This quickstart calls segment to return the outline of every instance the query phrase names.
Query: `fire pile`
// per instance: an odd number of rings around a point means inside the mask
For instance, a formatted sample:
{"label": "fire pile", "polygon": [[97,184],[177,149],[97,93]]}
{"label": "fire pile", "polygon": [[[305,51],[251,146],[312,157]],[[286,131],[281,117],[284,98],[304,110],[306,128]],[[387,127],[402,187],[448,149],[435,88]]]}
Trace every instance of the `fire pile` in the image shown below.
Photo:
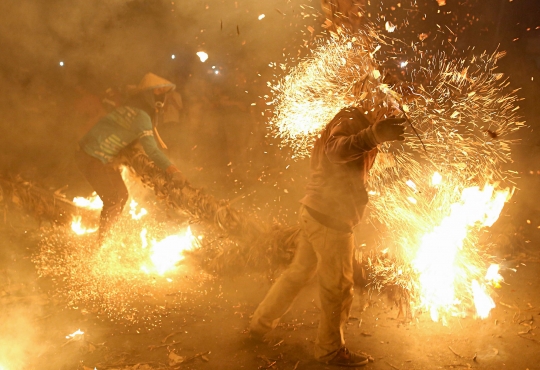
{"label": "fire pile", "polygon": [[145,208],[141,208],[133,198],[118,221],[113,227],[101,246],[97,242],[97,227],[85,225],[97,222],[101,201],[95,194],[88,198],[75,198],[74,203],[93,211],[95,218],[81,221],[81,216],[73,216],[71,228],[57,228],[45,230],[40,245],[40,252],[33,258],[40,277],[50,277],[58,281],[57,294],[68,301],[68,306],[75,308],[81,306],[97,315],[136,322],[153,312],[142,312],[140,306],[142,301],[150,299],[160,290],[173,288],[178,279],[179,263],[185,259],[185,253],[198,247],[201,236],[197,238],[193,234],[189,226],[175,227],[176,231],[172,232],[170,223],[160,221],[158,216],[151,217]]}
{"label": "fire pile", "polygon": [[479,236],[495,222],[511,194],[513,171],[504,164],[511,163],[509,135],[524,125],[517,113],[519,99],[501,74],[496,72],[496,63],[505,53],[483,54],[465,59],[454,58],[441,53],[432,58],[418,58],[420,68],[412,71],[403,85],[389,86],[382,82],[384,71],[378,70],[378,58],[388,45],[367,26],[358,35],[332,34],[331,38],[321,41],[310,57],[289,70],[284,78],[272,85],[274,113],[269,124],[275,135],[294,150],[297,157],[306,156],[319,132],[341,108],[352,105],[359,107],[372,122],[393,115],[407,114],[411,121],[406,130],[406,140],[380,146],[376,162],[370,173],[370,221],[381,226],[380,252],[366,254],[369,286],[376,291],[389,287],[396,287],[406,299],[407,312],[428,311],[434,321],[445,321],[449,315],[462,315],[473,312],[479,317],[486,317],[494,304],[490,296],[492,286],[501,280],[487,248],[479,243]]}

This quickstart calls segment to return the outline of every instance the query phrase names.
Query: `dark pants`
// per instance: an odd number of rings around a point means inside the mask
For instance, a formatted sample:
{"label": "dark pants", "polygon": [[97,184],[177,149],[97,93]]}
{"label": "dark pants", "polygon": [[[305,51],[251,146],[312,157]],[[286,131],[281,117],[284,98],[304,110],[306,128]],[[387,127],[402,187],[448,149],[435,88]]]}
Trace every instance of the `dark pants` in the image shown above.
{"label": "dark pants", "polygon": [[79,169],[81,171],[103,202],[103,206],[100,217],[100,227],[99,231],[101,237],[108,230],[121,213],[129,195],[123,180],[119,169],[110,164],[105,164],[81,150],[77,154],[76,158]]}

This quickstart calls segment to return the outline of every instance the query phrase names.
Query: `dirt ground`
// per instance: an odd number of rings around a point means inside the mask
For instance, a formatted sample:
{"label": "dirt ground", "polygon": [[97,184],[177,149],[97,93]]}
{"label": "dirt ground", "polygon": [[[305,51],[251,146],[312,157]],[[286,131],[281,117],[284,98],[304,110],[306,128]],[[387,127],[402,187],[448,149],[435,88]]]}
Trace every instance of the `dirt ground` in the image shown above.
{"label": "dirt ground", "polygon": [[[319,313],[316,285],[313,281],[301,294],[290,311],[270,337],[271,344],[254,343],[248,337],[246,330],[250,316],[271,285],[265,278],[255,274],[232,278],[218,278],[207,275],[188,261],[177,272],[177,282],[173,288],[157,288],[151,299],[139,302],[142,310],[156,313],[150,321],[133,324],[101,317],[80,307],[68,309],[65,302],[54,298],[53,281],[38,278],[31,257],[36,251],[40,235],[37,223],[21,212],[9,211],[0,226],[0,366],[1,370],[37,369],[220,369],[326,369],[331,367],[314,362],[312,353]],[[348,347],[368,353],[375,359],[366,369],[437,369],[460,368],[495,369],[540,369],[540,332],[537,326],[540,319],[540,265],[523,254],[512,261],[507,261],[503,274],[505,281],[496,298],[497,306],[486,321],[470,317],[449,319],[447,325],[432,322],[428,314],[422,314],[408,322],[398,318],[398,309],[383,296],[371,296],[357,288],[353,307],[345,334]],[[79,329],[85,334],[70,340],[65,337]]]}

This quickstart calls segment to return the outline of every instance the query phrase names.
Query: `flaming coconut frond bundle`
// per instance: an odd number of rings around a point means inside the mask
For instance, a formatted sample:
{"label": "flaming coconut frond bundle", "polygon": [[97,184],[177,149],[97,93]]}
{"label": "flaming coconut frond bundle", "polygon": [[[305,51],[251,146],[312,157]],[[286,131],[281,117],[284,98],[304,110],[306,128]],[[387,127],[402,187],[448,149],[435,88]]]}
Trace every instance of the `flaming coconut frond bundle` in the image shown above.
{"label": "flaming coconut frond bundle", "polygon": [[[286,77],[273,86],[275,115],[269,126],[285,145],[292,147],[298,157],[306,156],[318,134],[340,109],[353,105],[361,108],[372,122],[392,114],[405,114],[408,119],[405,142],[382,144],[369,180],[371,221],[386,226],[387,235],[381,235],[381,244],[386,252],[369,261],[369,280],[376,291],[387,285],[399,286],[410,299],[413,307],[430,311],[434,321],[447,314],[460,314],[475,305],[479,317],[486,314],[478,307],[490,300],[488,283],[484,277],[489,261],[477,243],[481,229],[494,223],[510,193],[508,186],[514,172],[503,165],[511,163],[509,134],[523,125],[516,112],[518,99],[501,74],[496,72],[496,62],[504,53],[485,54],[460,60],[444,54],[424,62],[411,76],[417,82],[400,91],[383,83],[374,55],[382,41],[367,29],[359,35],[340,34],[320,43],[311,56],[289,71]],[[409,93],[407,97],[400,95],[403,90]]]}
{"label": "flaming coconut frond bundle", "polygon": [[202,190],[195,188],[188,184],[180,188],[172,182],[169,175],[154,164],[139,145],[133,145],[123,151],[123,162],[135,171],[143,183],[153,189],[157,197],[174,209],[179,209],[189,213],[194,221],[198,220],[213,227],[216,242],[201,249],[205,254],[200,257],[204,265],[211,270],[222,273],[243,271],[246,267],[268,271],[270,275],[277,269],[289,263],[294,253],[295,247],[295,237],[299,230],[297,226],[267,225],[257,221],[252,215],[245,214],[231,207],[227,201],[216,199]]}
{"label": "flaming coconut frond bundle", "polygon": [[65,198],[62,194],[44,189],[19,177],[12,177],[10,178],[0,178],[0,200],[9,200],[14,204],[21,207],[34,216],[40,221],[48,221],[52,223],[64,225],[70,223],[73,215],[77,215],[84,211],[80,209],[73,203]]}

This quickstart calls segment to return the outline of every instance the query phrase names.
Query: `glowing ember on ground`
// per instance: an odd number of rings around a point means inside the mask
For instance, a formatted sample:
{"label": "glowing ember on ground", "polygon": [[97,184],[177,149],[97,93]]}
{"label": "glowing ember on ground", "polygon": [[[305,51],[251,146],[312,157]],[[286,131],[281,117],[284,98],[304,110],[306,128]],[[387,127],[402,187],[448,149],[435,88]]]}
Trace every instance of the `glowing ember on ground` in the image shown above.
{"label": "glowing ember on ground", "polygon": [[102,208],[103,204],[99,196],[98,196],[95,191],[91,196],[87,198],[81,197],[76,197],[73,199],[73,203],[80,207],[81,207],[94,210],[99,210]]}
{"label": "glowing ember on ground", "polygon": [[74,216],[71,224],[71,229],[78,235],[82,235],[96,232],[98,230],[97,226],[96,228],[87,228],[82,225],[82,217],[78,215]]}

